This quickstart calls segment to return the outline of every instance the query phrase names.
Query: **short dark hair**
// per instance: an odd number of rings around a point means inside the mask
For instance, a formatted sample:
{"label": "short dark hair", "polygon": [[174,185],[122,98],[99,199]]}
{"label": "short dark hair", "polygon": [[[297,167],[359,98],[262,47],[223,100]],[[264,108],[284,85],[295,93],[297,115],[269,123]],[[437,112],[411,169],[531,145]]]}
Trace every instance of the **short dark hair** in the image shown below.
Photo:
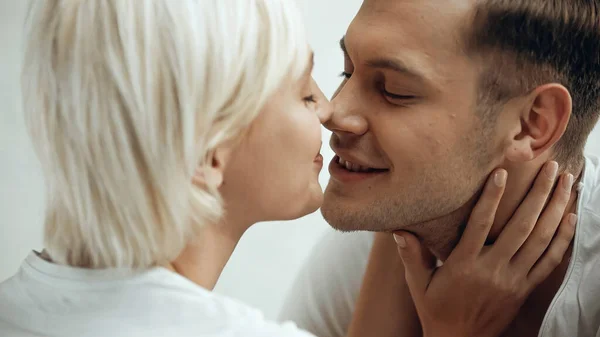
{"label": "short dark hair", "polygon": [[505,103],[512,98],[522,95],[546,83],[559,83],[565,86],[571,94],[573,102],[573,110],[569,124],[562,139],[555,145],[555,159],[566,169],[575,169],[583,163],[583,150],[588,137],[598,120],[600,113],[600,0],[477,0],[473,24],[470,26],[467,41],[467,53],[484,58],[485,67],[480,79],[480,105],[485,106],[491,104]]}

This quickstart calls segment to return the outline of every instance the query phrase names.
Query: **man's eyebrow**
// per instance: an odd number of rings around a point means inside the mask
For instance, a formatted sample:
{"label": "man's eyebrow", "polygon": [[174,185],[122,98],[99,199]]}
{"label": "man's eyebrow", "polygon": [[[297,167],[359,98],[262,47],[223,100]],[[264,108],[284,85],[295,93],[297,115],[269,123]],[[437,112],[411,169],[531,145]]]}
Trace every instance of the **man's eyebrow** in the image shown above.
{"label": "man's eyebrow", "polygon": [[[429,77],[415,69],[414,67],[409,67],[406,63],[399,60],[390,59],[382,58],[378,58],[366,62],[367,66],[374,68],[391,70],[398,73],[420,80],[424,82],[428,82],[431,80]],[[348,53],[345,42],[345,36],[340,39],[339,44],[341,49],[346,56],[348,56]]]}
{"label": "man's eyebrow", "polygon": [[431,79],[427,76],[414,68],[409,66],[405,63],[400,60],[388,59],[382,58],[370,60],[366,63],[369,67],[381,69],[385,69],[389,70],[411,77],[428,83]]}
{"label": "man's eyebrow", "polygon": [[341,49],[345,55],[349,55],[348,54],[345,43],[345,36],[344,36],[340,39],[339,44]]}

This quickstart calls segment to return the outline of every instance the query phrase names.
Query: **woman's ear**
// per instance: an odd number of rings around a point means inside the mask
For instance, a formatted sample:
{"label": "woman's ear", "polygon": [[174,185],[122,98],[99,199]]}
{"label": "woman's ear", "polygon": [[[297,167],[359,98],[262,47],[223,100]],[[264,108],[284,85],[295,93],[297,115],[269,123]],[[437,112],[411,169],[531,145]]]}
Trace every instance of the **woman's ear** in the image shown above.
{"label": "woman's ear", "polygon": [[537,88],[528,95],[527,102],[519,117],[520,123],[514,133],[509,145],[506,149],[506,156],[511,161],[529,161],[536,158],[555,145],[562,137],[568,125],[572,110],[572,99],[568,90],[562,85],[553,83],[544,85]]}
{"label": "woman's ear", "polygon": [[208,153],[210,154],[206,158],[205,165],[197,167],[192,179],[193,184],[200,186],[208,186],[215,189],[221,187],[224,181],[225,168],[231,155],[231,149],[226,147],[220,147]]}

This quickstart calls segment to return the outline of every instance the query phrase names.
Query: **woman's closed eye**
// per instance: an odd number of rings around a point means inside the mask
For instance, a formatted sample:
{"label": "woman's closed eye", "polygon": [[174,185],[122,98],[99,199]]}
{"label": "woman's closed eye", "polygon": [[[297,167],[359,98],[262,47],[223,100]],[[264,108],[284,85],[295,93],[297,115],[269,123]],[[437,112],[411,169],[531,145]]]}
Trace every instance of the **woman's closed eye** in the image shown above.
{"label": "woman's closed eye", "polygon": [[311,95],[304,97],[303,100],[307,105],[314,103],[316,103],[316,99],[314,94],[311,94]]}

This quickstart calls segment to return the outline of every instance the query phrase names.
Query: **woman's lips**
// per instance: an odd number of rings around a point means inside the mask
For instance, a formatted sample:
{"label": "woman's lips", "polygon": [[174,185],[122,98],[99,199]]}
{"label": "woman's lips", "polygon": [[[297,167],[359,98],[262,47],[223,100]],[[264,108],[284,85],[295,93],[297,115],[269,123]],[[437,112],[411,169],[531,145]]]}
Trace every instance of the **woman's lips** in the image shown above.
{"label": "woman's lips", "polygon": [[324,160],[323,156],[320,153],[315,157],[314,162],[317,163],[323,164]]}
{"label": "woman's lips", "polygon": [[315,158],[313,162],[314,162],[315,166],[317,167],[319,171],[323,168],[324,164],[324,160],[323,156],[319,153]]}

